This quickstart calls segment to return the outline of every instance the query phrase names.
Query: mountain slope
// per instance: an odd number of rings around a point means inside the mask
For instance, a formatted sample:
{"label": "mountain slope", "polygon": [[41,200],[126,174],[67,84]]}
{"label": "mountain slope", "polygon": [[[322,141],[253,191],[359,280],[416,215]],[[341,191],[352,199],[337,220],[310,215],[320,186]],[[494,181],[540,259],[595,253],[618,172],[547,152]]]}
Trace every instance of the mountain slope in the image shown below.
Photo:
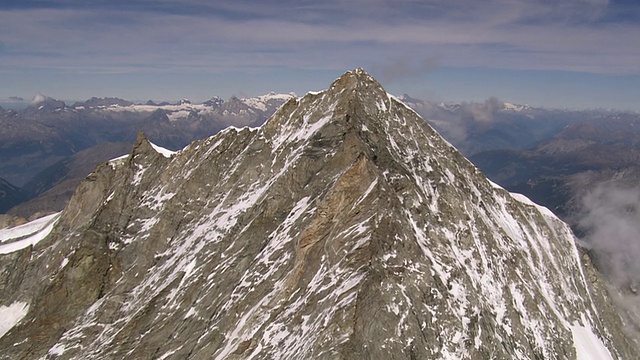
{"label": "mountain slope", "polygon": [[327,91],[288,101],[261,129],[228,129],[172,155],[160,153],[141,135],[129,156],[101,166],[79,187],[50,236],[35,247],[0,257],[3,268],[1,296],[6,306],[29,310],[0,340],[5,358],[86,358],[265,359],[282,358],[401,359],[424,358],[453,359],[575,359],[586,338],[601,352],[614,358],[630,358],[635,351],[625,337],[596,272],[581,257],[569,228],[547,211],[497,188],[410,109],[386,93],[375,80],[360,69],[342,75]]}
{"label": "mountain slope", "polygon": [[0,178],[0,214],[5,213],[9,209],[21,202],[26,200],[27,196],[25,191],[11,184],[4,179]]}
{"label": "mountain slope", "polygon": [[103,142],[93,147],[78,152],[66,158],[43,170],[23,186],[30,199],[23,198],[21,203],[11,207],[8,214],[27,218],[36,213],[48,213],[61,211],[73,194],[80,181],[93,171],[98,163],[103,162],[126,153],[130,150],[132,144]]}

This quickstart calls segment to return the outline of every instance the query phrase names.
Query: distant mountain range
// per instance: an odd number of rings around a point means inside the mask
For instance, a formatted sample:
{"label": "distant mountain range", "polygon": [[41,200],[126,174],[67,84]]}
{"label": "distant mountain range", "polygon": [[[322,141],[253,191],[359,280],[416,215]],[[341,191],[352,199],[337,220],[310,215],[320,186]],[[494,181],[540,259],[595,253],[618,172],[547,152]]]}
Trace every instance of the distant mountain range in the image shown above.
{"label": "distant mountain range", "polygon": [[[605,121],[609,116],[618,116],[618,112],[602,110],[583,110],[551,109],[531,107],[527,105],[519,105],[503,102],[495,98],[489,99],[482,103],[447,104],[430,102],[413,98],[404,94],[400,99],[411,107],[422,116],[448,140],[467,156],[471,156],[486,151],[500,149],[509,149],[524,150],[532,148],[539,142],[552,137],[564,129],[567,125],[586,121],[591,122]],[[627,116],[638,118],[640,114],[627,114]]]}
{"label": "distant mountain range", "polygon": [[[78,182],[92,170],[95,164],[127,152],[139,131],[143,131],[156,144],[174,150],[181,149],[193,140],[204,138],[229,126],[259,126],[285,102],[296,95],[271,93],[259,97],[240,99],[234,96],[227,100],[215,97],[201,104],[194,104],[185,99],[173,104],[148,102],[142,105],[116,98],[94,98],[68,106],[62,102],[45,96],[37,96],[28,107],[22,110],[0,110],[0,175],[12,187],[6,187],[5,193],[19,192],[1,199],[3,212],[13,207],[12,214],[27,217],[36,212],[61,210]],[[451,143],[468,157],[493,180],[511,191],[521,192],[576,225],[578,221],[570,216],[580,210],[580,198],[590,189],[614,177],[628,183],[640,178],[640,149],[640,114],[595,110],[546,109],[506,103],[494,98],[481,103],[448,104],[431,102],[404,95],[398,98],[411,107]]]}
{"label": "distant mountain range", "polygon": [[[36,197],[62,183],[67,183],[65,188],[56,190],[55,201],[38,201],[38,207],[34,203],[16,209],[15,214],[27,216],[35,211],[60,210],[79,181],[91,171],[96,163],[107,160],[114,156],[114,151],[106,151],[104,143],[119,144],[118,156],[128,152],[138,133],[142,131],[157,144],[172,149],[181,149],[193,140],[204,138],[230,126],[242,127],[261,125],[277,108],[295,95],[270,93],[259,97],[242,99],[235,97],[225,100],[215,97],[201,104],[193,104],[186,99],[174,104],[148,102],[144,104],[136,104],[119,98],[94,98],[68,106],[64,102],[41,95],[36,96],[29,106],[21,110],[0,109],[0,175],[12,188],[7,187],[7,194],[12,194],[0,198],[0,209],[4,212],[27,199]],[[70,164],[84,163],[80,171]],[[24,189],[14,194],[13,189]],[[87,150],[97,146],[102,146],[93,150]]]}

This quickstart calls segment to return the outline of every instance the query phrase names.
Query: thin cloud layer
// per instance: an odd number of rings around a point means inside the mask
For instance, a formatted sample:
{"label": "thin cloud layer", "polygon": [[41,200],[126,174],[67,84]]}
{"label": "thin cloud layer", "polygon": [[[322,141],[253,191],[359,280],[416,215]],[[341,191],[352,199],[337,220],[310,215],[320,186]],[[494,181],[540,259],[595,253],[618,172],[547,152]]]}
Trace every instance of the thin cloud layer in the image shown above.
{"label": "thin cloud layer", "polygon": [[[214,6],[198,1],[176,2],[136,1],[115,5],[105,2],[87,4],[69,1],[40,6],[26,4],[18,8],[0,10],[0,21],[7,30],[2,33],[2,55],[8,67],[36,66],[59,67],[69,64],[100,68],[108,64],[129,67],[147,63],[179,68],[216,62],[232,66],[301,66],[299,58],[308,66],[345,67],[337,62],[324,65],[326,57],[336,56],[349,47],[346,61],[367,62],[367,54],[375,53],[382,61],[394,61],[385,57],[387,47],[406,55],[414,52],[437,55],[445,66],[492,66],[496,67],[630,73],[639,72],[640,47],[635,46],[640,28],[637,23],[606,23],[608,2],[599,0],[580,0],[556,2],[495,0],[486,2],[454,1],[445,6],[433,1],[359,1],[314,3],[304,2],[235,2],[221,6]],[[305,57],[306,52],[321,49],[327,56],[316,59]],[[244,54],[260,54],[259,59],[244,58]]]}
{"label": "thin cloud layer", "polygon": [[290,0],[277,2],[247,1],[213,2],[196,0],[176,1],[135,0],[125,2],[68,0],[64,1],[11,1],[0,3],[0,23],[4,24],[0,37],[0,54],[3,73],[27,72],[32,70],[98,74],[263,71],[276,67],[281,68],[342,71],[355,66],[366,66],[393,80],[428,72],[434,67],[511,69],[519,70],[568,71],[607,74],[640,74],[640,48],[636,45],[640,26],[639,6],[604,0],[533,1],[529,0],[450,1],[364,0],[314,2]]}

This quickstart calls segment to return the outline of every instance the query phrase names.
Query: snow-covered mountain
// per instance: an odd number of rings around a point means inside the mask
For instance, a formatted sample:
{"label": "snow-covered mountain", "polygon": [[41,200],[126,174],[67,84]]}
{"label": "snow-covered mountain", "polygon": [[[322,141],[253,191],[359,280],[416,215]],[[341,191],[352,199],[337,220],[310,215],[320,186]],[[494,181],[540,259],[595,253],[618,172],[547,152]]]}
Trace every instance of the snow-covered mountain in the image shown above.
{"label": "snow-covered mountain", "polygon": [[[218,97],[213,98],[200,104],[195,104],[187,99],[183,99],[174,104],[163,103],[157,104],[151,101],[144,104],[135,104],[121,99],[113,98],[93,98],[85,102],[75,104],[70,108],[76,111],[90,110],[97,111],[122,112],[149,113],[160,111],[166,115],[169,120],[174,121],[183,120],[193,117],[212,115],[229,116],[254,116],[262,113],[271,114],[285,102],[290,99],[295,97],[295,94],[282,94],[270,93],[256,97],[238,99],[237,97],[231,97],[229,100],[225,101]],[[232,125],[242,125],[239,122]]]}
{"label": "snow-covered mountain", "polygon": [[293,98],[297,97],[295,93],[283,94],[279,94],[272,92],[271,93],[264,95],[252,98],[245,98],[241,99],[247,106],[258,109],[265,112],[271,109],[275,110],[281,106],[283,102],[285,102]]}
{"label": "snow-covered mountain", "polygon": [[110,359],[115,358],[200,359],[514,359],[632,359],[638,352],[626,337],[597,272],[576,246],[570,229],[547,210],[496,186],[407,106],[389,94],[363,70],[357,68],[336,80],[328,90],[288,101],[260,128],[230,128],[172,154],[153,145],[141,134],[129,156],[101,165],[79,188],[46,237],[35,245],[0,256],[0,312],[12,319],[0,341],[0,358]]}
{"label": "snow-covered mountain", "polygon": [[38,111],[59,111],[65,109],[65,102],[46,96],[42,94],[38,93],[34,97],[25,111],[31,112]]}

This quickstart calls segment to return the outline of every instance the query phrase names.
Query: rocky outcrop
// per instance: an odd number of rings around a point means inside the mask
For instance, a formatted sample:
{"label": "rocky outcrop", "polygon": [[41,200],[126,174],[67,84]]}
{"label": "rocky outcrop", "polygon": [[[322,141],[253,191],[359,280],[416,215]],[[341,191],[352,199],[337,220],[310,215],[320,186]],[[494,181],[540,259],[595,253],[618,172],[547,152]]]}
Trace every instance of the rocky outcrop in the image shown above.
{"label": "rocky outcrop", "polygon": [[289,101],[260,129],[228,129],[213,137],[197,141],[175,154],[160,152],[141,134],[129,156],[102,165],[79,186],[51,235],[36,246],[0,257],[2,302],[30,304],[27,315],[0,339],[1,358],[22,358],[303,359],[576,359],[580,337],[587,333],[602,352],[623,360],[638,354],[624,334],[597,273],[576,247],[570,229],[545,209],[495,186],[411,110],[390,95],[362,69],[345,73],[325,91]]}

